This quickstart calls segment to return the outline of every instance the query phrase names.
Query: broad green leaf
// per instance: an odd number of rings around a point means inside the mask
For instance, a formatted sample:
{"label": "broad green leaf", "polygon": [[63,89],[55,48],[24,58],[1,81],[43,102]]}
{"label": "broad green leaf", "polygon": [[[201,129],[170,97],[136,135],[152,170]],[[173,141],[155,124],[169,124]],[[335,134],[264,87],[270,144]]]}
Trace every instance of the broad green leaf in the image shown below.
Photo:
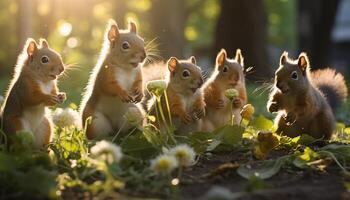
{"label": "broad green leaf", "polygon": [[242,136],[244,132],[245,128],[237,125],[231,126],[232,125],[227,125],[220,128],[213,132],[215,134],[215,138],[214,138],[209,146],[208,145],[207,151],[227,151],[231,150],[242,141]]}
{"label": "broad green leaf", "polygon": [[273,126],[273,121],[272,121],[268,119],[262,115],[259,115],[259,116],[253,119],[250,123],[250,125],[259,130],[271,130],[271,129]]}
{"label": "broad green leaf", "polygon": [[133,135],[129,137],[125,138],[126,139],[122,142],[121,146],[124,152],[129,155],[132,156],[136,157],[140,159],[147,159],[153,157],[160,152],[159,151],[158,149],[157,149],[149,142],[147,140],[143,135],[137,134],[138,135]]}
{"label": "broad green leaf", "polygon": [[17,168],[19,163],[18,162],[13,155],[5,154],[7,153],[0,152],[0,172],[8,172]]}
{"label": "broad green leaf", "polygon": [[249,179],[254,176],[255,176],[262,179],[267,179],[278,173],[280,171],[281,167],[284,163],[289,157],[281,157],[275,160],[269,160],[253,163],[259,165],[255,166],[247,165],[242,165],[237,169],[237,173],[241,176],[247,179]]}
{"label": "broad green leaf", "polygon": [[187,141],[192,148],[194,148],[195,152],[199,154],[204,153],[213,142],[213,138],[216,136],[212,133],[206,132],[193,132],[187,139]]}
{"label": "broad green leaf", "polygon": [[295,158],[293,162],[294,165],[299,168],[304,168],[308,166],[307,164],[312,161],[319,157],[319,154],[308,147],[307,146],[304,150],[304,152]]}
{"label": "broad green leaf", "polygon": [[300,137],[300,139],[298,141],[299,144],[306,145],[313,143],[315,140],[316,139],[311,136],[307,134],[302,134]]}

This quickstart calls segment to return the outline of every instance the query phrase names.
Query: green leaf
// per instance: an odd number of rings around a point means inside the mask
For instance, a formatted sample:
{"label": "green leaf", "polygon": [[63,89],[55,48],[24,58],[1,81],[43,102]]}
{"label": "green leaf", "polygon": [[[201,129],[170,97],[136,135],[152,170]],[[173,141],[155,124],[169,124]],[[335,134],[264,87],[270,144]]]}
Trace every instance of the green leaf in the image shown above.
{"label": "green leaf", "polygon": [[122,142],[121,147],[123,150],[123,152],[131,156],[136,157],[140,159],[148,159],[155,156],[155,155],[159,153],[159,150],[156,148],[149,142],[147,140],[142,134],[137,134],[129,137],[125,138],[126,139]]}
{"label": "green leaf", "polygon": [[251,121],[250,125],[259,130],[271,130],[273,126],[273,121],[270,120],[263,116],[264,115],[259,115],[259,116],[255,118]]}
{"label": "green leaf", "polygon": [[304,150],[304,152],[296,157],[293,162],[294,165],[299,168],[303,168],[308,167],[308,163],[314,160],[319,157],[318,153],[314,152],[311,148],[307,147]]}
{"label": "green leaf", "polygon": [[328,151],[332,153],[339,159],[343,159],[347,161],[348,162],[350,162],[350,145],[332,144],[328,144],[330,145],[327,145],[322,148],[321,147],[321,151]]}
{"label": "green leaf", "polygon": [[17,168],[19,163],[18,162],[13,155],[5,154],[7,153],[0,152],[0,172],[8,172]]}
{"label": "green leaf", "polygon": [[307,134],[303,134],[300,136],[300,140],[299,138],[298,143],[304,145],[308,145],[314,142],[315,140],[316,139],[311,136]]}
{"label": "green leaf", "polygon": [[237,125],[232,126],[230,125],[226,125],[222,127],[213,132],[215,135],[215,137],[210,144],[207,149],[207,151],[217,151],[215,152],[222,151],[227,151],[231,150],[239,144],[242,140],[242,136],[245,130],[245,128]]}
{"label": "green leaf", "polygon": [[247,179],[249,179],[254,176],[255,176],[262,179],[267,179],[278,173],[280,171],[281,167],[284,163],[289,157],[281,157],[275,160],[268,160],[254,163],[254,164],[258,164],[257,166],[247,165],[242,165],[237,169],[237,173],[241,176]]}
{"label": "green leaf", "polygon": [[188,137],[186,142],[194,149],[197,154],[200,154],[206,152],[209,146],[213,143],[213,138],[216,136],[212,133],[208,132],[195,132],[188,136]]}

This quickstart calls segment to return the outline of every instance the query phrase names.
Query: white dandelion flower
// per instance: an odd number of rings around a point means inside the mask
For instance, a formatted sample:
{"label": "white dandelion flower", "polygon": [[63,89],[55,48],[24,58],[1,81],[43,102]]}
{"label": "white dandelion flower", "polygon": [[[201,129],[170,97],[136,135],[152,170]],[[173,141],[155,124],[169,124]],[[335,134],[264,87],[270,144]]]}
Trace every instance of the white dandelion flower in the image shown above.
{"label": "white dandelion flower", "polygon": [[193,164],[195,160],[196,153],[195,152],[191,147],[186,144],[180,144],[169,150],[169,154],[174,156],[177,160],[181,166],[189,166]]}
{"label": "white dandelion flower", "polygon": [[114,162],[119,162],[123,155],[120,147],[113,143],[104,140],[97,142],[91,149],[91,155],[93,158],[107,162],[108,164],[112,164]]}
{"label": "white dandelion flower", "polygon": [[70,108],[64,108],[66,109],[58,108],[56,110],[51,113],[53,122],[56,126],[63,128],[66,127],[77,126],[80,130],[82,126],[81,123],[81,118],[78,112],[77,111]]}
{"label": "white dandelion flower", "polygon": [[157,173],[160,174],[170,174],[174,169],[178,167],[178,163],[175,157],[170,155],[169,155],[164,154],[160,155],[151,161],[151,169]]}

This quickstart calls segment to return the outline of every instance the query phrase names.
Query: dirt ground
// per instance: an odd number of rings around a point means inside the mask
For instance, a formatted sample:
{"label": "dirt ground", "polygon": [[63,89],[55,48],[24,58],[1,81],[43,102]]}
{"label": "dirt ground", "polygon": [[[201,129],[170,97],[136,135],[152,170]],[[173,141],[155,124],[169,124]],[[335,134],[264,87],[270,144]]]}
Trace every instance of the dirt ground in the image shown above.
{"label": "dirt ground", "polygon": [[235,163],[243,158],[241,153],[233,153],[226,155],[212,155],[209,159],[202,161],[191,169],[187,170],[184,175],[194,181],[190,183],[184,183],[182,186],[182,197],[189,200],[196,199],[203,199],[211,188],[217,186],[222,187],[234,194],[240,193],[242,195],[237,199],[281,199],[285,200],[294,199],[314,199],[321,200],[350,199],[350,195],[346,190],[344,186],[344,179],[339,169],[332,165],[326,171],[322,172],[311,170],[301,170],[293,167],[289,168],[282,168],[279,173],[271,178],[264,181],[265,188],[260,190],[256,190],[252,192],[241,192],[246,190],[249,181],[236,174],[235,164],[227,164],[229,167],[215,174],[212,173],[208,178],[207,174],[209,173],[226,163]]}

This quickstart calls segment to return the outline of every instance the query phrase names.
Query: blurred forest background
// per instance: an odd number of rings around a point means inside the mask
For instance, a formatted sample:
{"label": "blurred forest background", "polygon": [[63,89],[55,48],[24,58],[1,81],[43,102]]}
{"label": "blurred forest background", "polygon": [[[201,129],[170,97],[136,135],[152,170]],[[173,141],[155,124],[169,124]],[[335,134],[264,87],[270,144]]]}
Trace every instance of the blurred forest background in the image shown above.
{"label": "blurred forest background", "polygon": [[69,100],[78,103],[80,99],[80,95],[87,82],[90,69],[94,66],[98,57],[106,24],[109,18],[115,19],[121,28],[125,28],[128,19],[133,19],[138,25],[139,34],[147,41],[155,40],[158,44],[159,53],[165,60],[170,56],[184,57],[195,56],[202,67],[209,70],[213,65],[215,56],[219,49],[224,48],[228,51],[229,55],[233,57],[236,48],[241,48],[245,59],[246,67],[253,66],[254,68],[248,78],[253,83],[271,80],[274,69],[278,66],[278,58],[283,50],[289,51],[292,56],[296,57],[300,51],[305,51],[310,55],[313,68],[323,67],[330,65],[335,66],[344,73],[349,73],[348,66],[350,62],[350,11],[350,0],[210,0],[0,0],[0,92],[4,92],[12,75],[17,56],[22,49],[27,36],[37,39],[42,37],[48,39],[50,46],[61,54],[65,63],[77,65],[76,69],[68,71],[67,75],[60,79],[61,90],[68,93]]}

